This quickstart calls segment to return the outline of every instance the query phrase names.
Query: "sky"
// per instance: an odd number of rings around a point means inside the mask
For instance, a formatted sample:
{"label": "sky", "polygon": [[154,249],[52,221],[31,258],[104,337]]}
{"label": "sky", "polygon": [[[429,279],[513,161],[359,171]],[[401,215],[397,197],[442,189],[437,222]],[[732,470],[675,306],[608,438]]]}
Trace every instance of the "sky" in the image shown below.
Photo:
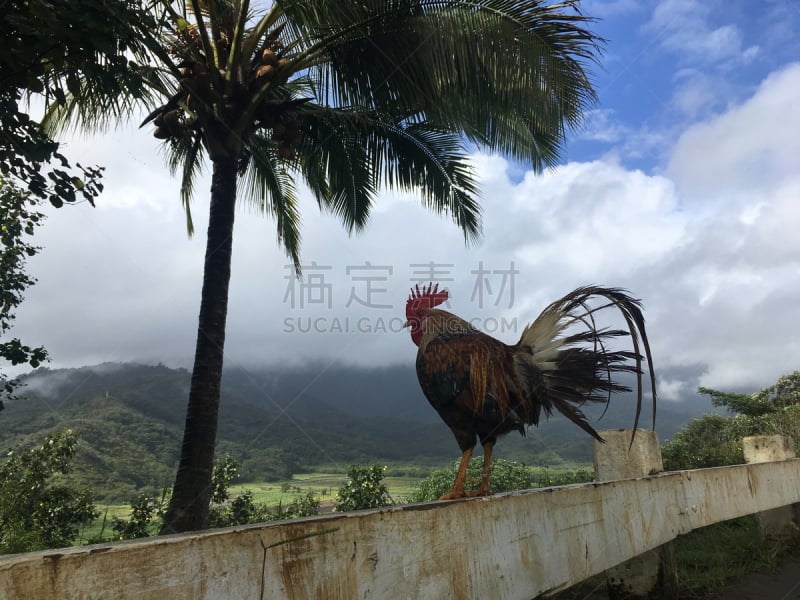
{"label": "sky", "polygon": [[[570,132],[561,166],[538,175],[497,155],[477,153],[471,157],[481,184],[483,239],[470,246],[450,219],[424,210],[414,194],[380,193],[366,231],[349,237],[335,217],[321,213],[307,192],[302,195],[302,280],[295,280],[276,239],[274,222],[242,202],[237,213],[226,345],[226,365],[286,367],[314,361],[326,369],[341,363],[366,366],[413,364],[417,350],[402,326],[409,285],[434,279],[450,291],[449,309],[510,344],[547,304],[582,284],[624,287],[642,300],[662,401],[695,401],[697,386],[743,392],[756,391],[800,367],[800,38],[800,4],[795,0],[584,0],[582,12],[600,19],[592,28],[608,41],[600,64],[592,71],[599,98],[582,130]],[[46,345],[54,368],[127,361],[191,367],[197,326],[210,179],[206,168],[192,206],[197,235],[188,238],[176,179],[170,176],[150,128],[127,127],[89,138],[67,137],[62,149],[72,161],[105,166],[105,190],[94,208],[86,204],[53,210],[34,238],[43,251],[29,262],[29,272],[39,279],[19,308],[13,333],[29,345]]]}

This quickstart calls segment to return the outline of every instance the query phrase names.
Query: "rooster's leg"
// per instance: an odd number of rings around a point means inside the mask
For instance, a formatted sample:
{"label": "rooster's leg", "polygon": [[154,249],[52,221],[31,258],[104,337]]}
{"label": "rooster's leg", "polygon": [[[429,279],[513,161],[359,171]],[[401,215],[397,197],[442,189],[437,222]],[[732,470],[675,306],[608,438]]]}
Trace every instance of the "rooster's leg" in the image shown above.
{"label": "rooster's leg", "polygon": [[489,477],[491,469],[491,459],[493,448],[493,442],[487,442],[483,444],[484,457],[481,484],[478,489],[473,491],[468,494],[470,496],[485,496],[492,495],[489,486]]}
{"label": "rooster's leg", "polygon": [[440,497],[440,500],[446,500],[462,498],[466,496],[464,489],[464,484],[466,477],[467,468],[473,452],[473,448],[469,448],[463,452],[463,453],[453,488],[450,492]]}

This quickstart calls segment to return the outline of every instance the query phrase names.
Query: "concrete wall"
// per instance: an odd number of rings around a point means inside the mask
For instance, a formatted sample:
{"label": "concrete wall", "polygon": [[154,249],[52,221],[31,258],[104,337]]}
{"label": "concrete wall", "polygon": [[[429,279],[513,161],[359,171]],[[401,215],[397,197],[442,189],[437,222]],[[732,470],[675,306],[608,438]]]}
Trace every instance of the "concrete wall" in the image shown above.
{"label": "concrete wall", "polygon": [[658,546],[697,527],[800,501],[800,458],[778,462],[659,474],[642,478],[501,494],[487,498],[422,504],[191,534],[18,555],[0,558],[0,599],[251,599],[292,599],[479,598],[529,599],[546,591],[568,586]]}
{"label": "concrete wall", "polygon": [[[747,464],[784,460],[796,457],[796,452],[792,438],[778,435],[744,437],[742,441],[744,457]],[[796,537],[800,529],[800,503],[781,507],[758,513],[757,517],[763,537],[775,539]]]}

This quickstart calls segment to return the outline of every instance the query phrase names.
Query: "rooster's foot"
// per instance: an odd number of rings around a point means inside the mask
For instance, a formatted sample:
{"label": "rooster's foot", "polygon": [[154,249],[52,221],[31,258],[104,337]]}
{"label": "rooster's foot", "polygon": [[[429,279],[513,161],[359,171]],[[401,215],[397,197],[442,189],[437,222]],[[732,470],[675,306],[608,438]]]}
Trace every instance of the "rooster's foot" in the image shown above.
{"label": "rooster's foot", "polygon": [[448,500],[459,499],[467,497],[469,495],[462,489],[454,489],[448,493],[441,496],[438,500]]}

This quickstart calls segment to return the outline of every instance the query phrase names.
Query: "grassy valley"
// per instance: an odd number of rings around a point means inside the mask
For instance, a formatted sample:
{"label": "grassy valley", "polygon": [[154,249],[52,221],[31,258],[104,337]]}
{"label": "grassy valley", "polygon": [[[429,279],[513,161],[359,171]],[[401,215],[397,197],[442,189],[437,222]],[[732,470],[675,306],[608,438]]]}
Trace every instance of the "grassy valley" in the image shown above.
{"label": "grassy valley", "polygon": [[[372,370],[347,367],[323,370],[311,365],[305,369],[277,370],[230,369],[224,375],[218,437],[218,455],[229,453],[240,466],[240,484],[284,484],[297,477],[318,472],[343,474],[349,464],[385,463],[413,477],[424,476],[427,469],[447,465],[460,455],[452,435],[423,397],[412,368],[400,367]],[[181,441],[189,375],[185,370],[134,364],[106,364],[97,366],[63,370],[39,369],[26,377],[25,400],[9,402],[0,417],[0,447],[9,449],[18,444],[34,445],[49,431],[71,428],[82,434],[73,477],[92,489],[100,502],[125,503],[142,491],[153,494],[172,483]],[[496,456],[534,466],[553,467],[590,464],[591,450],[589,437],[564,419],[554,418],[524,436],[508,435],[498,445]],[[629,398],[619,396],[599,424],[603,428],[629,427],[634,412]],[[662,438],[670,436],[697,413],[671,411],[662,405],[659,409],[659,432]],[[642,426],[647,426],[649,416],[643,415]]]}

